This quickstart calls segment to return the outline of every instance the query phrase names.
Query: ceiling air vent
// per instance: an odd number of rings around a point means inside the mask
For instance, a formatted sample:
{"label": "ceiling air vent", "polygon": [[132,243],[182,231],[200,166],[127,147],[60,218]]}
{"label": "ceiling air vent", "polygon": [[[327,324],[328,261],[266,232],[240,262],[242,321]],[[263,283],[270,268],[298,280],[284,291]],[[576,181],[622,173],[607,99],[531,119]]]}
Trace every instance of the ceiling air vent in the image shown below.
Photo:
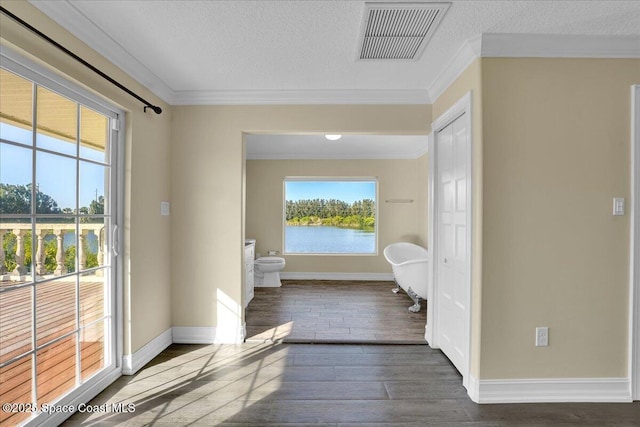
{"label": "ceiling air vent", "polygon": [[359,48],[359,60],[417,60],[449,7],[450,3],[390,3],[368,2],[365,6],[364,21],[362,25]]}

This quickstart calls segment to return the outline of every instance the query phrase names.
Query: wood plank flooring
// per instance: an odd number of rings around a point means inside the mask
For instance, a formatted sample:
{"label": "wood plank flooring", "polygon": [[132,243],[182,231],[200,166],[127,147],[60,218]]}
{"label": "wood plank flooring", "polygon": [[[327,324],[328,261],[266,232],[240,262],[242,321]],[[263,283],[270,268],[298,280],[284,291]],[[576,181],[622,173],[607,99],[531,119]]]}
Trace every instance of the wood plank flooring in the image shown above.
{"label": "wood plank flooring", "polygon": [[536,404],[476,405],[468,398],[459,375],[442,353],[424,345],[350,345],[259,343],[246,343],[239,345],[172,345],[134,376],[122,377],[91,401],[90,406],[111,403],[135,404],[135,413],[76,413],[63,425],[68,427],[83,426],[226,426],[230,427],[261,426],[330,426],[334,427],[449,426],[638,426],[640,419],[640,402],[623,404]]}
{"label": "wood plank flooring", "polygon": [[[462,385],[462,378],[444,355],[426,345],[397,344],[404,341],[424,344],[425,310],[416,315],[406,311],[411,302],[405,294],[392,294],[392,283],[368,282],[310,282],[286,281],[282,288],[259,288],[247,311],[247,328],[254,341],[236,345],[172,345],[134,376],[122,377],[91,401],[90,405],[115,404],[135,404],[135,413],[75,413],[63,426],[145,426],[312,427],[329,426],[333,427],[512,426],[640,426],[640,402],[629,404],[537,404],[477,405],[471,401]],[[389,342],[395,345],[341,344],[321,344],[326,341],[349,342]],[[287,344],[287,340],[317,344]]]}
{"label": "wood plank flooring", "polygon": [[373,343],[426,344],[424,337],[426,321],[426,302],[420,312],[412,313],[407,310],[414,302],[401,290],[397,295],[391,291],[396,285],[392,282],[368,281],[346,281],[284,280],[281,288],[256,288],[254,298],[247,308],[246,314],[247,342],[334,343]]}

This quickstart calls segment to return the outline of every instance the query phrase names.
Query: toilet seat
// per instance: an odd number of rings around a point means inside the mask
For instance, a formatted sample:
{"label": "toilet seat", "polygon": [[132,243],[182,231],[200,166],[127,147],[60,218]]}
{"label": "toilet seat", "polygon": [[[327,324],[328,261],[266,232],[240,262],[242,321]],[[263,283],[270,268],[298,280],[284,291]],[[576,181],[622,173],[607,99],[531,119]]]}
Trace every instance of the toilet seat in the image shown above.
{"label": "toilet seat", "polygon": [[270,264],[281,263],[285,262],[285,259],[280,257],[261,257],[255,260],[256,263]]}

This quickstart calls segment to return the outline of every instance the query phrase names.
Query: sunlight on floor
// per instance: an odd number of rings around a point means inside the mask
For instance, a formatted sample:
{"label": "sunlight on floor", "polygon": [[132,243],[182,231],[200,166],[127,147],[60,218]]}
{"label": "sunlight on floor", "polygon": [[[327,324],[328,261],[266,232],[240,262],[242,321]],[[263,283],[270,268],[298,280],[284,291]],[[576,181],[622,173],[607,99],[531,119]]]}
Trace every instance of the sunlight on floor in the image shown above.
{"label": "sunlight on floor", "polygon": [[201,422],[214,425],[238,416],[247,408],[252,406],[281,388],[286,366],[291,363],[288,347],[263,346],[249,346],[245,344],[241,350],[239,346],[225,345],[207,346],[195,346],[193,351],[168,351],[133,377],[122,377],[90,404],[94,405],[113,404],[135,405],[135,413],[92,413],[82,421],[82,425],[101,425],[127,421],[142,424],[161,422],[182,423],[188,418],[190,422]]}
{"label": "sunlight on floor", "polygon": [[293,320],[272,328],[268,329],[264,331],[249,337],[245,340],[248,342],[277,342],[282,340],[291,334],[293,330],[294,324]]}

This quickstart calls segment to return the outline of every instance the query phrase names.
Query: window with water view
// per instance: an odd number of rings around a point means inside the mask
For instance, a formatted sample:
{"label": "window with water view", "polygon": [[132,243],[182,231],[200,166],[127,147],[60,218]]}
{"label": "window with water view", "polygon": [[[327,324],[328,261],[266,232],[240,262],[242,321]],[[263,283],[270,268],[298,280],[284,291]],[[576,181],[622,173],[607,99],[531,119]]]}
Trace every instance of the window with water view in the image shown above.
{"label": "window with water view", "polygon": [[377,210],[377,180],[373,178],[358,179],[344,178],[337,179],[315,178],[286,178],[284,183],[285,205],[284,247],[286,254],[377,254],[377,228],[376,224]]}

